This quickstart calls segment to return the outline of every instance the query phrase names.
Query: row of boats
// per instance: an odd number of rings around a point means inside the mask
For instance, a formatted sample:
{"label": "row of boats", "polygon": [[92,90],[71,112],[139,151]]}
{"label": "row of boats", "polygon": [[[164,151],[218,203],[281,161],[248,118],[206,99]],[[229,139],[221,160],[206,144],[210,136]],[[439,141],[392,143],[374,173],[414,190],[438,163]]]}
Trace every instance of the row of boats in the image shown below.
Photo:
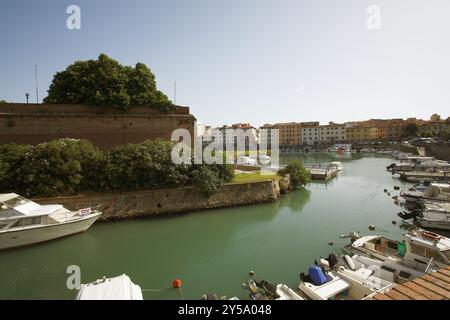
{"label": "row of boats", "polygon": [[[253,271],[249,273],[250,277],[247,283],[242,284],[243,288],[249,291],[249,299],[254,300],[365,300],[391,289],[393,285],[411,281],[419,277],[450,265],[450,239],[434,233],[420,229],[413,228],[403,235],[403,240],[399,241],[376,235],[362,236],[358,233],[354,232],[340,238],[349,238],[351,242],[342,249],[343,254],[339,256],[333,253],[326,258],[318,258],[306,273],[299,273],[300,280],[297,288],[293,289],[285,284],[273,284],[265,280],[259,280]],[[93,299],[124,299],[139,300],[143,299],[140,287],[132,282],[128,276],[124,275],[109,279],[104,278],[91,283],[82,285],[77,296],[78,300]],[[237,297],[220,297],[214,293],[210,293],[203,296],[203,300],[237,300]]]}
{"label": "row of boats", "polygon": [[399,204],[403,204],[407,211],[400,212],[398,216],[405,220],[413,220],[419,227],[443,230],[450,230],[450,184],[442,183],[435,183],[423,182],[405,190],[401,191],[400,196],[394,197]]}
{"label": "row of boats", "polygon": [[[404,224],[409,227],[408,232],[402,235],[403,239],[399,241],[385,236],[375,235],[362,236],[358,233],[354,232],[340,238],[349,238],[351,242],[342,249],[343,254],[339,256],[333,253],[329,255],[326,259],[318,258],[306,273],[300,273],[299,285],[295,290],[284,284],[274,285],[266,281],[256,279],[254,272],[250,272],[250,280],[242,286],[249,290],[249,298],[256,300],[365,300],[391,289],[394,284],[401,284],[446,267],[450,266],[450,239],[440,234],[422,229],[426,228],[450,230],[450,184],[430,182],[419,184],[411,188],[401,191],[400,196],[395,200],[401,200],[405,203],[416,204],[412,212],[399,214],[404,219],[414,218],[416,225]],[[410,171],[438,171],[450,169],[450,164],[430,157],[420,157],[398,151],[386,150],[378,151],[377,153],[391,155],[399,161],[386,168],[393,173],[397,170]],[[210,293],[206,298],[218,296]],[[368,149],[360,152],[374,152]],[[372,231],[377,229],[371,226]]]}

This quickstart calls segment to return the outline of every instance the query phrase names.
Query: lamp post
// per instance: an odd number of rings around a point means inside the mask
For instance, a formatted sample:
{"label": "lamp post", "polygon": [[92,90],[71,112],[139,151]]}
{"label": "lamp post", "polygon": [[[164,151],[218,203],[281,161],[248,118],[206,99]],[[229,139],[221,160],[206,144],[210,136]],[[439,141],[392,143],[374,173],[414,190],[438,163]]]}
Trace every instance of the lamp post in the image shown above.
{"label": "lamp post", "polygon": [[28,105],[29,101],[29,98],[30,94],[29,93],[25,93],[26,98],[26,102]]}

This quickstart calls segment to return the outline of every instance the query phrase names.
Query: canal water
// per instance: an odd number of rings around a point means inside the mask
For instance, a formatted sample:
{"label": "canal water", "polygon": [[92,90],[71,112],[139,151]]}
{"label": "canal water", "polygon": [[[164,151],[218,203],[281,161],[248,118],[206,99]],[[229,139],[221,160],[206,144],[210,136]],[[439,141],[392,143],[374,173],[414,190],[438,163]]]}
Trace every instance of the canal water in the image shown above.
{"label": "canal water", "polygon": [[[395,196],[394,186],[404,186],[401,181],[393,177],[384,168],[394,160],[389,157],[354,154],[293,154],[281,156],[281,163],[287,163],[295,158],[307,163],[324,163],[332,161],[342,161],[345,170],[329,183],[313,183],[301,190],[284,195],[277,202],[236,208],[211,210],[167,217],[97,224],[84,233],[34,246],[0,252],[0,299],[74,299],[76,292],[67,288],[67,267],[74,264],[81,268],[81,283],[91,282],[104,276],[111,277],[126,274],[144,289],[151,290],[144,292],[144,299],[199,299],[204,293],[215,292],[220,295],[236,296],[243,300],[249,296],[241,287],[241,283],[246,281],[250,270],[255,271],[258,277],[274,283],[284,283],[294,288],[298,286],[299,272],[306,271],[316,258],[338,251],[347,240],[339,240],[339,235],[355,231],[370,234],[368,226],[372,224],[382,229],[384,234],[397,239],[401,237],[402,230],[391,222],[399,219],[396,214],[401,210],[383,190],[387,189]],[[170,288],[172,280],[178,278],[184,282],[180,291]],[[328,246],[330,241],[335,242],[333,247]]]}

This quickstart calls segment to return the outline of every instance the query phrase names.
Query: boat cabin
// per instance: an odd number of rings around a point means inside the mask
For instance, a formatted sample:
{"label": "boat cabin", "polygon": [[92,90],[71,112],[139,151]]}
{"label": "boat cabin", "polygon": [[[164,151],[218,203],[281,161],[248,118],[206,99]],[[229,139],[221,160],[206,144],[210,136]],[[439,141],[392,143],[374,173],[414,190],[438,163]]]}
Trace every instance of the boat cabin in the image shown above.
{"label": "boat cabin", "polygon": [[25,227],[35,225],[54,223],[58,222],[55,218],[55,216],[49,217],[50,214],[65,214],[70,212],[61,205],[40,205],[32,201],[14,193],[9,193],[7,194],[0,194],[0,231],[7,230],[18,227]]}

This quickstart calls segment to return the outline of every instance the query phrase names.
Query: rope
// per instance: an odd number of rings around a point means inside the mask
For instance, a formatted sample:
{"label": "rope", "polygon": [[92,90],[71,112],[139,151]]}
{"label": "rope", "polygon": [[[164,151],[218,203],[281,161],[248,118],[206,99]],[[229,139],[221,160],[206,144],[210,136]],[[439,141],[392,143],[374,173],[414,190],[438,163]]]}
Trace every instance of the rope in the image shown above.
{"label": "rope", "polygon": [[181,299],[184,300],[184,297],[180,286],[178,289]]}
{"label": "rope", "polygon": [[141,291],[146,292],[160,292],[165,291],[170,289],[172,288],[167,288],[163,289],[141,289]]}
{"label": "rope", "polygon": [[[168,291],[174,289],[171,287],[167,287],[169,288],[159,289],[141,289],[142,292],[159,292]],[[184,300],[184,296],[182,292],[181,287],[179,287],[178,290],[178,292],[182,300]]]}

